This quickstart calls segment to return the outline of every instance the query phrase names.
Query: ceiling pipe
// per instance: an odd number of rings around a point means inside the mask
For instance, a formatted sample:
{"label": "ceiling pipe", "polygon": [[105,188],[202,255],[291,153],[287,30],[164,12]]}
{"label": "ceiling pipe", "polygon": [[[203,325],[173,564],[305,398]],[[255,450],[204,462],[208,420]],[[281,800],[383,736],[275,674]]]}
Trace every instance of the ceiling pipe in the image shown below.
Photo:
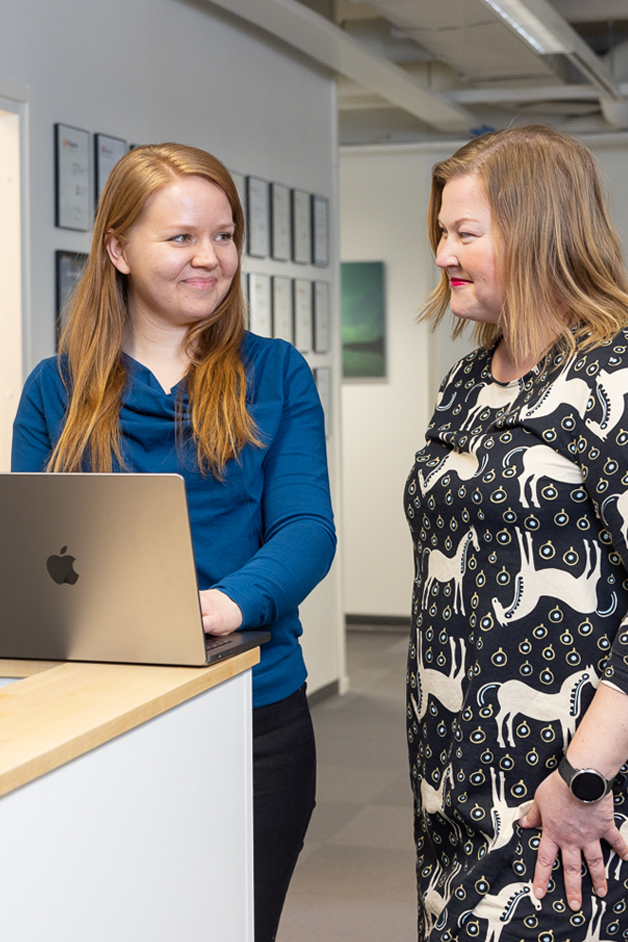
{"label": "ceiling pipe", "polygon": [[221,7],[230,13],[263,29],[336,72],[343,75],[442,132],[467,132],[477,123],[471,112],[442,95],[429,91],[402,69],[396,66],[384,57],[374,53],[326,19],[295,0],[206,0],[212,5]]}

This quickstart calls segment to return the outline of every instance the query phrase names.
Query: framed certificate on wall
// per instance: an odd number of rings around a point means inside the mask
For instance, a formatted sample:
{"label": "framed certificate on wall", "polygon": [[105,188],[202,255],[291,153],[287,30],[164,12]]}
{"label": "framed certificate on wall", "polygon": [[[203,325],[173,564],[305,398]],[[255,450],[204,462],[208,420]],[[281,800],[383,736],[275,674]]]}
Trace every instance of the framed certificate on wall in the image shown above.
{"label": "framed certificate on wall", "polygon": [[313,340],[314,352],[319,353],[328,353],[330,346],[330,283],[319,281],[314,282],[313,297],[313,318],[314,336]]}
{"label": "framed certificate on wall", "polygon": [[289,188],[280,184],[271,183],[271,253],[274,260],[289,261],[291,252],[291,221],[290,192]]}
{"label": "framed certificate on wall", "polygon": [[266,337],[272,337],[271,277],[267,275],[262,274],[248,273],[249,329],[254,333]]}
{"label": "framed certificate on wall", "polygon": [[293,261],[302,264],[311,264],[312,251],[311,246],[311,203],[310,194],[299,190],[292,190],[292,235],[293,239],[292,252]]}
{"label": "framed certificate on wall", "polygon": [[55,330],[57,346],[66,322],[68,311],[68,305],[73,291],[79,279],[83,273],[89,257],[86,253],[69,252],[57,249],[55,253],[56,271],[56,309]]}
{"label": "framed certificate on wall", "polygon": [[269,182],[256,177],[248,176],[247,181],[247,203],[248,243],[247,254],[252,257],[265,258],[269,256],[270,234],[269,207]]}
{"label": "framed certificate on wall", "polygon": [[115,165],[124,155],[127,151],[127,142],[122,139],[101,134],[95,134],[95,200],[98,202],[111,171]]}
{"label": "framed certificate on wall", "polygon": [[294,279],[294,305],[295,345],[300,352],[306,353],[311,351],[312,347],[312,282],[306,279]]}
{"label": "framed certificate on wall", "polygon": [[55,124],[55,223],[57,227],[87,232],[91,227],[90,200],[90,157],[89,153],[90,135],[88,131],[61,124]]}
{"label": "framed certificate on wall", "polygon": [[292,279],[281,276],[273,276],[272,281],[273,315],[273,337],[286,340],[294,344]]}
{"label": "framed certificate on wall", "polygon": [[329,201],[324,197],[312,195],[312,263],[317,266],[325,267],[329,265]]}

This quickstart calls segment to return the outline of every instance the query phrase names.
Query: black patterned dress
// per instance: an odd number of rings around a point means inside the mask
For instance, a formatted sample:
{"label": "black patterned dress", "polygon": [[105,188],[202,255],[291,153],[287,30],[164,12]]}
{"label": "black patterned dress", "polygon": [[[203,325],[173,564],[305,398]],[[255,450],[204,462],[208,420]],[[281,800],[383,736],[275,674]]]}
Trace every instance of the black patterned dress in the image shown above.
{"label": "black patterned dress", "polygon": [[[425,447],[419,452],[405,489],[405,508],[413,538],[416,569],[408,673],[407,728],[415,810],[420,941],[439,942],[602,942],[628,939],[628,866],[606,847],[609,892],[603,901],[595,896],[585,867],[582,910],[575,914],[567,906],[561,869],[557,862],[548,894],[539,902],[531,891],[540,832],[517,826],[539,783],[555,768],[602,677],[628,693],[628,332],[621,332],[612,342],[567,360],[560,352],[519,380],[504,384],[494,381],[490,370],[492,351],[477,350],[458,363],[443,383]],[[628,794],[615,797],[616,823],[628,838]]]}

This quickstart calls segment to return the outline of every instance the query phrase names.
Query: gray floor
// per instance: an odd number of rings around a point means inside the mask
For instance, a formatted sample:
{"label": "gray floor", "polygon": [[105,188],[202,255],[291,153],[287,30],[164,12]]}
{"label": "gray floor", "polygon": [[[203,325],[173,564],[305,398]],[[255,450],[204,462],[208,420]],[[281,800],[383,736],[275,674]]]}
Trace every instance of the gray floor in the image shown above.
{"label": "gray floor", "polygon": [[318,802],[286,903],[276,942],[416,942],[416,907],[411,799],[406,753],[404,718],[404,690],[407,643],[406,634],[350,631],[348,635],[348,670],[352,692],[323,702],[312,709],[317,738],[319,763]]}

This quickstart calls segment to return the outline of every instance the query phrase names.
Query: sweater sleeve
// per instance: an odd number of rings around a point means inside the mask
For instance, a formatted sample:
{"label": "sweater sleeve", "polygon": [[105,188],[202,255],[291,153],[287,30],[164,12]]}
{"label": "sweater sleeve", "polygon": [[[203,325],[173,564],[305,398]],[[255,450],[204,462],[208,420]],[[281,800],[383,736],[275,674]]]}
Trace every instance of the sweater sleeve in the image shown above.
{"label": "sweater sleeve", "polygon": [[51,453],[59,437],[64,419],[66,404],[66,393],[57,365],[58,361],[54,358],[42,361],[29,376],[24,386],[13,427],[11,470],[15,472],[39,472],[44,471]]}
{"label": "sweater sleeve", "polygon": [[241,569],[225,577],[213,587],[221,590],[240,606],[244,616],[243,627],[268,624],[296,608],[329,570],[335,551],[336,542],[328,479],[323,411],[311,371],[303,358],[294,351],[286,360],[283,375],[283,407],[278,428],[264,460],[263,523],[263,545]]}

